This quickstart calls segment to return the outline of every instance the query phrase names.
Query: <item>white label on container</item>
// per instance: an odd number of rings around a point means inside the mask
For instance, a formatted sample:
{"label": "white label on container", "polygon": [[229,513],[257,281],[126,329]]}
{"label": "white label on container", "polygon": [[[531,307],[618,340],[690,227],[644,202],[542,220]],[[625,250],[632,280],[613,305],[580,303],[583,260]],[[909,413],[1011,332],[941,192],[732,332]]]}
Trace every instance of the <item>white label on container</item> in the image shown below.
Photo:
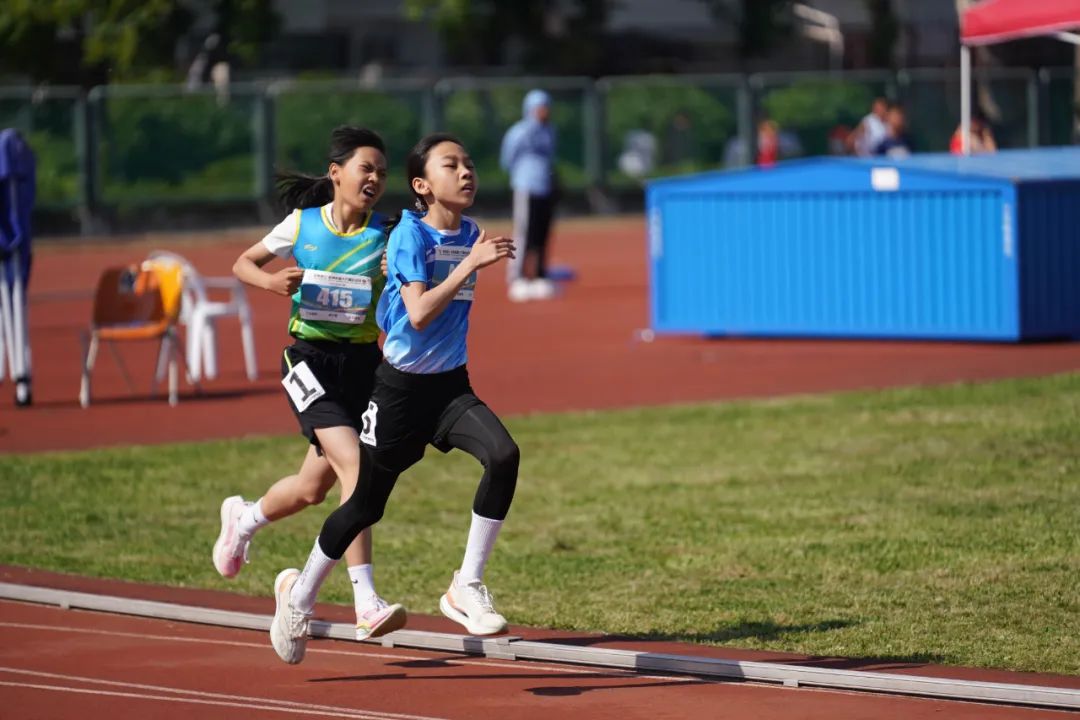
{"label": "white label on container", "polygon": [[662,221],[660,211],[658,207],[654,207],[649,214],[649,236],[651,256],[654,260],[660,259],[663,254]]}
{"label": "white label on container", "polygon": [[890,192],[898,190],[900,185],[900,175],[897,168],[889,167],[878,167],[872,168],[871,175],[871,184],[873,189],[877,191],[885,191]]}

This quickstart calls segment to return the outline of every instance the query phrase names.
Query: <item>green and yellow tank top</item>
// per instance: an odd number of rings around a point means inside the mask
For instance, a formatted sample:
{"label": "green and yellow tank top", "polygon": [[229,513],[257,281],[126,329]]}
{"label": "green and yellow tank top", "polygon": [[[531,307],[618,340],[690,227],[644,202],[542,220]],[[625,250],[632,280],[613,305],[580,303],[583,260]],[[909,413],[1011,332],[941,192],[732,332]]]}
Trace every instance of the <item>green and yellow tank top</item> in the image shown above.
{"label": "green and yellow tank top", "polygon": [[387,240],[383,215],[371,212],[358,230],[347,234],[337,231],[327,216],[325,206],[293,211],[297,214],[297,231],[292,250],[297,265],[305,271],[301,286],[293,296],[289,333],[298,339],[355,343],[372,343],[378,340],[379,331],[374,312],[386,280],[380,267]]}

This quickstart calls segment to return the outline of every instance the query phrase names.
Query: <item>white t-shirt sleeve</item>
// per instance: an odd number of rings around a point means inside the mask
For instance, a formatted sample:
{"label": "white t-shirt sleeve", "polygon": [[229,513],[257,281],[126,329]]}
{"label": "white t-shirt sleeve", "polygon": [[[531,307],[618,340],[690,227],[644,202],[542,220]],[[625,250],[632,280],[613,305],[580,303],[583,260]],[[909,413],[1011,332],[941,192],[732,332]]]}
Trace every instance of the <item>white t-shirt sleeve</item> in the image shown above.
{"label": "white t-shirt sleeve", "polygon": [[263,238],[262,242],[267,249],[278,257],[287,258],[291,256],[293,248],[299,229],[299,211],[294,211],[275,227]]}

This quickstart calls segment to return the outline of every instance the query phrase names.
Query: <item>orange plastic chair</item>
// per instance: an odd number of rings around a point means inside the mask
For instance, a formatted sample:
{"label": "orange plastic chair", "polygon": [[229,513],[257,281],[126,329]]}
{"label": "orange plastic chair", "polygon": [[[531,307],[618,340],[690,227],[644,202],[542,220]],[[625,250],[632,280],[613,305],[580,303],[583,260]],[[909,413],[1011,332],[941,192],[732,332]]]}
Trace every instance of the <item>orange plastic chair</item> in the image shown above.
{"label": "orange plastic chair", "polygon": [[[91,325],[84,338],[85,351],[79,400],[83,408],[90,405],[90,379],[101,340],[107,342],[129,386],[134,387],[114,344],[129,341],[160,340],[158,364],[167,359],[169,372],[169,405],[177,405],[179,341],[176,327],[180,310],[182,290],[182,269],[175,265],[148,261],[140,265],[107,268],[100,277],[94,299]],[[156,372],[152,391],[156,389]]]}

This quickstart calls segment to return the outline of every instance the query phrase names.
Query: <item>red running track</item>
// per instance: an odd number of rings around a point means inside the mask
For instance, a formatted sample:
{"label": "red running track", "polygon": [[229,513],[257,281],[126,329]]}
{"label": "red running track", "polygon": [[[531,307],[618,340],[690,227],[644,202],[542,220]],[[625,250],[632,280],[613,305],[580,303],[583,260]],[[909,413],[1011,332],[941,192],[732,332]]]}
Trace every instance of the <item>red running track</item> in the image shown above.
{"label": "red running track", "polygon": [[[482,272],[472,323],[470,370],[477,391],[498,413],[511,414],[648,405],[1049,374],[1080,369],[1080,342],[1025,345],[836,341],[709,340],[684,336],[640,343],[635,331],[648,325],[644,223],[638,218],[562,222],[556,229],[555,262],[572,267],[579,275],[559,300],[514,305],[506,299],[501,267]],[[279,356],[287,339],[284,329],[288,301],[255,290],[249,293],[255,314],[260,380],[253,384],[244,380],[236,324],[223,323],[219,335],[222,374],[197,391],[186,386],[176,409],[148,394],[154,350],[149,346],[121,348],[139,391],[132,397],[107,350],[99,353],[92,408],[83,411],[77,403],[80,368],[80,332],[89,321],[91,289],[104,266],[139,260],[153,247],[184,253],[205,275],[227,274],[238,253],[261,236],[257,229],[205,235],[155,235],[132,242],[44,246],[37,252],[31,287],[31,338],[34,354],[35,407],[15,412],[11,385],[0,386],[0,452],[24,452],[296,432],[295,423],[278,382]],[[507,230],[494,222],[492,231]]]}
{"label": "red running track", "polygon": [[[731,682],[522,661],[509,661],[328,640],[311,640],[305,662],[295,667],[279,662],[264,632],[212,627],[0,601],[0,716],[18,718],[225,718],[327,717],[391,720],[510,717],[526,720],[556,717],[623,720],[669,718],[818,718],[836,720],[863,718],[1030,720],[1062,717],[1059,711]],[[0,567],[0,578],[8,581],[270,614],[273,601],[213,592],[146,586]],[[1080,679],[910,665],[902,667],[864,663],[867,669],[1077,687]],[[517,628],[529,639],[627,647],[628,641]],[[697,652],[724,653],[731,657],[793,662],[796,656],[765,653],[740,653],[697,647]],[[417,617],[410,628],[452,632],[453,628],[441,618]],[[638,641],[637,648],[660,652],[693,652],[689,646]],[[316,616],[334,620],[347,619],[349,608],[320,606]],[[836,660],[802,658],[803,663],[836,664]]]}

